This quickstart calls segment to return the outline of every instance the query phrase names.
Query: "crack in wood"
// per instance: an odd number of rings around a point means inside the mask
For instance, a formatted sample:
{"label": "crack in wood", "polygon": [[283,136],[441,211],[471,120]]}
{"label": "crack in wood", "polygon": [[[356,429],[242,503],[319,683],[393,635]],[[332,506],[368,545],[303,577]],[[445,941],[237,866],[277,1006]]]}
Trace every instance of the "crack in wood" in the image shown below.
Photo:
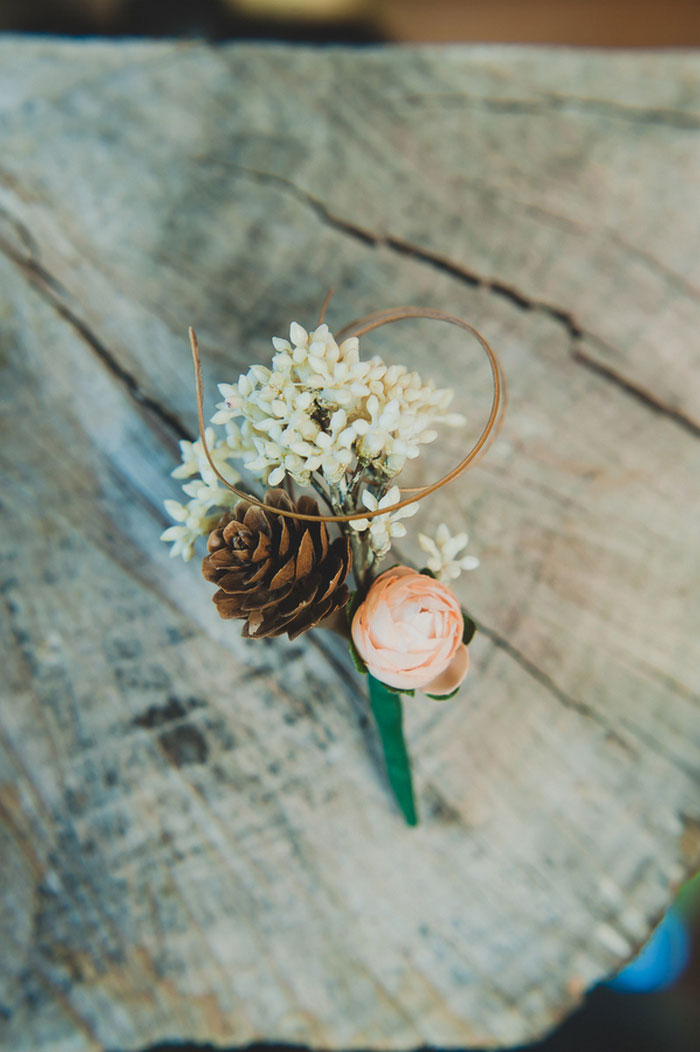
{"label": "crack in wood", "polygon": [[[67,303],[68,292],[54,276],[43,266],[32,251],[27,257],[22,257],[4,239],[0,237],[0,251],[19,269],[24,273],[28,280],[45,301],[64,319],[93,350],[108,369],[124,386],[133,400],[145,410],[157,417],[160,423],[179,440],[192,440],[193,436],[185,429],[175,414],[150,395],[144,393],[135,377],[120,364],[115,354],[109,349],[89,326]],[[4,215],[11,221],[18,233],[27,228],[3,209]],[[20,234],[24,243],[29,245],[25,235]],[[32,237],[32,244],[37,244]]]}
{"label": "crack in wood", "polygon": [[[494,630],[478,622],[478,630],[514,660],[534,679],[564,706],[593,721],[605,731],[607,739],[622,748],[626,753],[635,758],[639,755],[638,750],[592,707],[568,694],[543,670],[504,637]],[[658,741],[638,728],[627,726],[628,731],[651,753],[675,768],[682,770],[693,783],[700,781],[697,772],[681,759],[670,752],[659,748]]]}
{"label": "crack in wood", "polygon": [[512,98],[506,97],[494,98],[474,96],[459,92],[443,92],[445,93],[415,94],[407,95],[401,100],[412,105],[438,103],[443,106],[462,106],[497,113],[540,116],[556,112],[571,112],[588,113],[645,125],[669,127],[679,130],[697,130],[700,126],[700,117],[697,113],[660,107],[640,107],[610,100],[552,92],[531,98]]}
{"label": "crack in wood", "polygon": [[623,252],[641,264],[652,273],[660,276],[667,286],[685,296],[695,300],[700,300],[700,289],[694,285],[652,253],[632,243],[625,238],[616,230],[608,228],[605,231],[611,242],[619,246]]}
{"label": "crack in wood", "polygon": [[656,413],[663,415],[696,437],[700,437],[700,425],[681,411],[658,400],[650,392],[628,380],[581,350],[581,341],[588,340],[595,345],[606,346],[600,338],[582,328],[570,312],[541,300],[532,299],[511,286],[493,279],[480,276],[447,257],[391,234],[383,235],[375,233],[335,214],[323,202],[284,176],[235,165],[230,166],[239,173],[251,176],[259,182],[274,185],[288,191],[313,210],[322,222],[372,248],[385,247],[397,254],[425,264],[476,289],[482,289],[506,300],[520,310],[544,314],[563,327],[571,343],[570,354],[572,361],[596,372],[600,378],[615,384],[623,392]]}
{"label": "crack in wood", "polygon": [[601,378],[615,385],[622,391],[656,413],[673,421],[694,437],[700,437],[700,424],[689,417],[680,410],[660,401],[646,389],[634,383],[604,362],[591,356],[579,346],[571,350],[572,357],[574,361],[594,373]]}
{"label": "crack in wood", "polygon": [[370,751],[377,757],[381,757],[381,751],[372,728],[372,722],[369,717],[369,707],[366,693],[361,690],[353,689],[353,679],[354,670],[348,654],[347,662],[343,662],[342,658],[336,654],[331,639],[327,642],[321,638],[321,630],[318,628],[308,633],[307,639],[321,654],[338,677],[343,689],[358,717],[359,724],[364,736],[366,744],[370,747]]}
{"label": "crack in wood", "polygon": [[602,718],[596,710],[587,704],[574,698],[563,690],[549,675],[498,632],[479,621],[478,630],[491,640],[494,645],[505,652],[511,658],[565,707],[598,724],[610,740],[614,742],[632,756],[638,756],[636,751],[609,722]]}
{"label": "crack in wood", "polygon": [[459,280],[473,288],[485,290],[508,301],[520,310],[545,313],[563,326],[572,340],[578,340],[586,335],[569,312],[542,301],[531,299],[517,289],[496,279],[484,278],[444,255],[414,244],[396,235],[375,233],[332,212],[325,203],[287,178],[278,174],[236,165],[229,166],[241,174],[251,176],[261,183],[268,183],[287,190],[303,203],[307,204],[324,223],[373,248],[385,247],[397,254],[414,259]]}
{"label": "crack in wood", "polygon": [[[241,166],[232,165],[240,174],[253,176],[259,182],[272,184],[288,190],[299,200],[308,205],[324,223],[371,247],[385,247],[399,255],[424,263],[475,288],[483,289],[506,300],[520,310],[544,314],[563,326],[571,342],[571,358],[656,413],[665,416],[695,437],[700,437],[700,424],[679,410],[657,399],[649,392],[582,350],[581,342],[584,338],[604,346],[603,341],[582,329],[571,313],[544,301],[531,299],[518,290],[504,283],[478,275],[445,256],[422,247],[394,235],[380,235],[336,215],[320,200],[285,177]],[[119,363],[115,354],[109,350],[92,329],[65,302],[68,294],[61,284],[39,261],[36,240],[24,224],[2,207],[0,213],[13,225],[29,252],[28,258],[22,258],[0,237],[0,250],[23,271],[40,294],[78,333],[117,378],[121,380],[134,400],[146,410],[155,414],[178,439],[193,441],[194,437],[182,424],[176,415],[152,397],[142,391],[135,377]]]}

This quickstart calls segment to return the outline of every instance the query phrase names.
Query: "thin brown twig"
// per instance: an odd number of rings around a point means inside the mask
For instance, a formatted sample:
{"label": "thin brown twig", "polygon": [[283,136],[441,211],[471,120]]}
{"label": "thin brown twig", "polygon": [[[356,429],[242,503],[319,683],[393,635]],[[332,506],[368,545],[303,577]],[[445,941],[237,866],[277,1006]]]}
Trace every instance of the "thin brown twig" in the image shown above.
{"label": "thin brown twig", "polygon": [[327,293],[325,298],[322,304],[317,325],[318,323],[319,327],[324,321],[327,309],[331,299],[335,291],[335,287],[331,286]]}

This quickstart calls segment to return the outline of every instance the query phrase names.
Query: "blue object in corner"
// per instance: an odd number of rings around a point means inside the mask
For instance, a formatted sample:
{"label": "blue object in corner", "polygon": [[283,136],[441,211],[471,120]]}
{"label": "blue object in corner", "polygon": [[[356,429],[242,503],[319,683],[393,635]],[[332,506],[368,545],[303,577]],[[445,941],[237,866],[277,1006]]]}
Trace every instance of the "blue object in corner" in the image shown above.
{"label": "blue object in corner", "polygon": [[688,964],[691,952],[691,942],[689,933],[682,919],[675,909],[671,909],[666,915],[636,958],[629,964],[612,980],[604,985],[615,990],[636,993],[644,993],[668,989],[679,979]]}

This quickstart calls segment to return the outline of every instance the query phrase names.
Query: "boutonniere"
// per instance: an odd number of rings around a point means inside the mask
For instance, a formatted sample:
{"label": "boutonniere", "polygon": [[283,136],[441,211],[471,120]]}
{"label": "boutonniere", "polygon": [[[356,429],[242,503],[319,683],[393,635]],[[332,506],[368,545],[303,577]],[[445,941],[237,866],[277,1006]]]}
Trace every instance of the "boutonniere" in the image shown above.
{"label": "boutonniere", "polygon": [[[288,339],[274,337],[271,365],[254,364],[234,383],[219,383],[222,400],[205,428],[199,347],[193,329],[189,331],[195,370],[200,437],[197,442],[181,442],[182,462],[171,474],[185,480],[186,502],[166,501],[166,509],[175,522],[161,537],[172,544],[171,555],[191,559],[198,539],[207,538],[202,573],[216,588],[213,599],[221,618],[242,620],[244,636],[255,639],[284,635],[292,639],[311,628],[328,627],[345,636],[357,669],[368,677],[370,707],[382,742],[388,777],[407,823],[418,824],[410,762],[403,734],[402,696],[422,695],[443,701],[456,695],[469,670],[468,646],[477,626],[459,603],[448,582],[479,565],[476,558],[465,553],[467,533],[452,535],[443,523],[433,536],[419,534],[418,540],[427,557],[424,568],[398,564],[382,571],[380,566],[421,501],[467,470],[485,451],[496,433],[505,405],[505,381],[497,357],[482,336],[465,321],[433,309],[407,308],[378,312],[350,324],[334,335],[323,321],[328,297],[317,325],[311,332],[292,322]],[[449,473],[416,489],[404,490],[397,479],[408,461],[421,456],[442,427],[459,428],[465,421],[452,408],[453,394],[400,365],[388,365],[378,356],[362,359],[358,339],[381,326],[410,318],[426,318],[457,326],[473,336],[487,356],[494,384],[489,417],[475,444]]]}

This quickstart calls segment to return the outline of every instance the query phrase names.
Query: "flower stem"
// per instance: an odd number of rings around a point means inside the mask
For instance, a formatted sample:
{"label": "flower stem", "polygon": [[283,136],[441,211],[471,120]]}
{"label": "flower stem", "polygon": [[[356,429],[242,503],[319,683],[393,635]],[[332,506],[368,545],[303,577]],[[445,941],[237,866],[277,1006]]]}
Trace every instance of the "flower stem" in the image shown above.
{"label": "flower stem", "polygon": [[328,492],[327,491],[319,479],[313,475],[311,475],[310,482],[311,486],[324,501],[331,513],[336,513]]}
{"label": "flower stem", "polygon": [[412,783],[411,766],[403,732],[403,719],[401,695],[389,690],[370,674],[368,675],[370,703],[382,742],[387,774],[398,804],[408,825],[413,827],[418,824]]}

